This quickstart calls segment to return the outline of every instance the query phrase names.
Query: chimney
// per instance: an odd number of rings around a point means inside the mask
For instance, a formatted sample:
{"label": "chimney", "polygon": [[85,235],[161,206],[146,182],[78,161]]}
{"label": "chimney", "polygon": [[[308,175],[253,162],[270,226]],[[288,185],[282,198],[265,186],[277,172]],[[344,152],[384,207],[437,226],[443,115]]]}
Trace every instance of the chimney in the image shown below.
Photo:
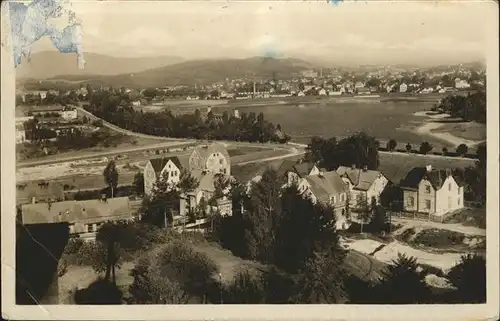
{"label": "chimney", "polygon": [[368,166],[366,165],[363,166],[363,171],[367,171],[368,170]]}
{"label": "chimney", "polygon": [[102,194],[101,195],[101,201],[103,202],[107,202],[107,197],[105,193],[104,193]]}
{"label": "chimney", "polygon": [[428,173],[429,172],[432,171],[433,167],[432,169],[432,165],[426,165],[426,169]]}

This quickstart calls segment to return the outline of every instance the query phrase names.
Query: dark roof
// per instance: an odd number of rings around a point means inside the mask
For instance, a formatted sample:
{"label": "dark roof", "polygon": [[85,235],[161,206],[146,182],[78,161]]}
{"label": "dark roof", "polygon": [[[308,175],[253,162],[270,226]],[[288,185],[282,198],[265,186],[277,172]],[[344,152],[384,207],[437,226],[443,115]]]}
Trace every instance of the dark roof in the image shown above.
{"label": "dark roof", "polygon": [[160,173],[168,162],[170,160],[180,169],[184,168],[183,167],[181,162],[177,156],[173,156],[173,157],[151,159],[150,161],[152,165],[152,166],[156,173]]}
{"label": "dark roof", "polygon": [[298,162],[294,160],[284,160],[278,169],[278,174],[281,176],[285,175],[287,172],[292,171],[296,173],[301,177],[304,177],[308,175],[315,165],[314,163],[310,162]]}
{"label": "dark roof", "polygon": [[453,175],[451,170],[447,169],[433,169],[429,171],[424,167],[416,167],[411,170],[401,182],[400,185],[402,188],[413,189],[417,189],[419,184],[422,179],[427,179],[431,184],[435,190],[439,190],[443,185],[448,176],[452,176],[459,186],[463,186],[463,180],[457,175]]}
{"label": "dark roof", "polygon": [[129,201],[128,197],[120,197],[118,198],[111,198],[104,200],[67,201],[51,203],[45,203],[27,204],[22,206],[22,220],[23,224],[44,224],[62,222],[72,223],[90,221],[97,221],[109,219],[119,219],[132,217],[129,205]]}
{"label": "dark roof", "polygon": [[344,176],[348,177],[356,189],[363,190],[368,190],[379,176],[382,174],[378,171],[370,170],[364,170],[364,169],[348,167],[344,166],[340,166],[337,170],[337,172],[340,176]]}
{"label": "dark roof", "polygon": [[302,177],[309,175],[309,174],[315,165],[314,163],[307,162],[303,162],[294,165],[293,168],[297,174]]}

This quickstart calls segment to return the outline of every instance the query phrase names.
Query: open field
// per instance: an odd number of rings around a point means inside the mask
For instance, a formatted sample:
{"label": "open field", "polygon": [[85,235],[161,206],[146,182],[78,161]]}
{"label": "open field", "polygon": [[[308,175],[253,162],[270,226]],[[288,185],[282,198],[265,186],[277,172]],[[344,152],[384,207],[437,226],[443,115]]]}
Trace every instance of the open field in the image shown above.
{"label": "open field", "polygon": [[405,177],[408,172],[413,168],[429,165],[439,169],[454,168],[464,168],[475,165],[476,160],[470,159],[447,157],[439,157],[432,155],[423,155],[415,154],[397,153],[383,152],[379,154],[380,165],[379,169],[386,177],[394,183],[399,183],[401,179]]}
{"label": "open field", "polygon": [[485,125],[475,122],[462,122],[458,123],[439,123],[440,125],[438,128],[431,130],[434,133],[447,133],[454,136],[465,140],[478,141],[485,140],[486,136]]}
{"label": "open field", "polygon": [[[102,175],[105,166],[110,159],[115,159],[119,173],[119,185],[129,185],[133,183],[134,176],[138,171],[142,171],[148,160],[152,158],[189,155],[190,149],[184,150],[182,149],[165,153],[165,150],[159,150],[158,154],[153,150],[149,150],[116,156],[66,162],[28,167],[18,168],[17,173],[17,182],[35,181],[42,180],[52,180],[68,186],[72,189],[79,190],[104,188],[105,186]],[[238,155],[230,158],[233,164],[275,157],[281,157],[286,155],[290,152],[284,148],[278,146],[274,149],[259,147],[250,147],[228,146],[228,153]]]}

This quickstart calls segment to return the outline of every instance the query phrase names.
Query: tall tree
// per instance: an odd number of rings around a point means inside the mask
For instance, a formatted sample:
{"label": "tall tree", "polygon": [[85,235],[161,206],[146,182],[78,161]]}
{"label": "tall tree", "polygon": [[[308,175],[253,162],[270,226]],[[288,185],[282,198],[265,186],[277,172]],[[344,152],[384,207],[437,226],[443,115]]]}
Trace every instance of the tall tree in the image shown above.
{"label": "tall tree", "polygon": [[387,143],[387,149],[390,151],[394,151],[397,146],[397,141],[393,139],[390,139]]}
{"label": "tall tree", "polygon": [[457,154],[461,155],[459,156],[464,156],[468,151],[468,146],[464,144],[461,144],[457,146],[456,150]]}
{"label": "tall tree", "polygon": [[266,260],[269,254],[270,246],[273,242],[274,237],[273,230],[276,214],[279,210],[282,181],[275,170],[268,169],[263,173],[262,178],[259,182],[255,183],[250,192],[247,210],[243,212],[243,219],[248,228],[245,232],[246,250],[246,254],[249,258]]}
{"label": "tall tree", "polygon": [[133,184],[135,188],[137,195],[143,195],[144,193],[144,177],[143,173],[139,172],[137,172],[134,177],[134,181]]}
{"label": "tall tree", "polygon": [[104,179],[106,184],[109,186],[111,193],[111,198],[115,197],[114,196],[114,192],[118,184],[118,171],[114,160],[110,160],[112,161],[109,161],[103,172]]}
{"label": "tall tree", "polygon": [[119,243],[122,236],[122,232],[123,230],[121,225],[127,223],[114,223],[110,222],[102,225],[99,229],[96,236],[96,241],[100,242],[104,246],[105,252],[105,259],[106,265],[105,276],[105,280],[109,281],[111,274],[113,283],[116,284],[116,267],[121,267],[118,263],[120,258],[120,248]]}
{"label": "tall tree", "polygon": [[375,303],[386,304],[409,304],[428,303],[431,293],[429,288],[426,283],[424,273],[420,272],[416,258],[407,256],[403,254],[398,254],[398,258],[391,263],[382,274],[382,277],[379,282],[375,287],[374,293],[377,293],[377,297],[373,298]]}
{"label": "tall tree", "polygon": [[486,261],[484,256],[476,254],[466,254],[461,257],[461,260],[458,264],[451,268],[447,275],[447,277],[451,284],[456,288],[458,301],[461,303],[486,303]]}
{"label": "tall tree", "polygon": [[433,146],[428,142],[423,142],[420,146],[420,150],[419,148],[420,153],[425,155],[426,154],[430,152],[433,148]]}

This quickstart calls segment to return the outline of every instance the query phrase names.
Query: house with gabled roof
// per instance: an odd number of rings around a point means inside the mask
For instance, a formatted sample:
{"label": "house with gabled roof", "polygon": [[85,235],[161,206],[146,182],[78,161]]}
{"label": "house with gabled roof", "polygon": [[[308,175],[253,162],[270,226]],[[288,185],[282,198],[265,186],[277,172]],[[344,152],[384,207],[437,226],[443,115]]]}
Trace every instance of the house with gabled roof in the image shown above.
{"label": "house with gabled roof", "polygon": [[116,198],[104,198],[95,200],[71,201],[26,204],[21,206],[21,219],[23,225],[49,224],[60,223],[69,223],[69,235],[77,235],[85,239],[91,239],[95,238],[96,233],[100,226],[106,222],[110,221],[133,220],[134,218],[131,211],[128,197],[120,197]]}
{"label": "house with gabled roof", "polygon": [[278,169],[278,175],[285,176],[285,180],[287,185],[291,185],[295,183],[298,183],[301,178],[308,176],[316,175],[321,172],[318,167],[314,163],[310,162],[305,162],[301,160],[297,161],[288,160],[284,160]]}
{"label": "house with gabled roof", "polygon": [[412,169],[400,183],[400,187],[403,192],[403,210],[409,212],[434,214],[440,216],[464,207],[464,185],[462,179],[458,176],[453,174],[450,169],[434,169],[430,164],[425,167],[417,167]]}
{"label": "house with gabled roof", "polygon": [[366,166],[362,168],[358,168],[354,165],[350,167],[344,166],[339,166],[336,171],[347,185],[349,186],[351,200],[350,201],[352,208],[360,210],[365,208],[370,205],[373,198],[378,203],[380,203],[380,196],[390,181],[380,172],[375,170],[368,170]]}
{"label": "house with gabled roof", "polygon": [[318,202],[333,209],[336,219],[336,229],[347,229],[350,225],[350,215],[346,206],[348,199],[349,187],[335,171],[323,172],[321,171],[315,175],[308,175],[301,179],[297,187],[302,196],[309,198],[314,203]]}
{"label": "house with gabled roof", "polygon": [[[162,158],[151,159],[146,165],[144,169],[144,177],[145,195],[151,196],[153,191],[154,184],[162,177],[165,177],[171,188],[175,188],[181,177],[181,172],[185,171],[193,177],[199,182],[199,186],[193,191],[185,195],[181,195],[179,202],[179,215],[185,215],[191,209],[196,208],[200,203],[202,199],[209,201],[212,197],[215,190],[214,183],[218,174],[229,179],[231,166],[230,157],[226,149],[222,144],[215,143],[195,147],[189,156],[177,156]],[[229,201],[217,200],[220,204],[219,209],[223,214],[227,213],[231,213]]]}
{"label": "house with gabled roof", "polygon": [[172,187],[179,182],[180,177],[182,169],[186,168],[188,163],[186,158],[174,156],[174,157],[161,158],[157,158],[149,160],[144,169],[143,176],[144,174],[144,181],[145,195],[151,195],[153,189],[154,183],[164,175],[167,177],[167,182],[172,184]]}

